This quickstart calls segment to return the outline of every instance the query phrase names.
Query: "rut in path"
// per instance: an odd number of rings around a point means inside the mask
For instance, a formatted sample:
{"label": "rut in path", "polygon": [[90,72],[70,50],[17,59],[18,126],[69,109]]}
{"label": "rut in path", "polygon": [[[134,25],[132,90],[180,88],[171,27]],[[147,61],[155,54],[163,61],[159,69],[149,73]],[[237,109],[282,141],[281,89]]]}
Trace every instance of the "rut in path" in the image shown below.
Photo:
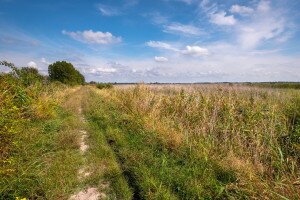
{"label": "rut in path", "polygon": [[[84,190],[81,191],[76,194],[72,195],[70,198],[70,200],[96,200],[101,199],[106,197],[106,194],[104,193],[99,193],[96,187],[89,187]],[[88,136],[88,135],[87,131],[83,130],[81,130],[79,131],[80,135],[80,140],[79,142],[80,146],[80,150],[82,154],[84,159],[85,159],[85,154],[89,147],[86,143],[86,139]],[[86,178],[92,174],[88,171],[87,170],[86,166],[83,166],[78,172],[78,177],[80,181],[82,181]],[[86,121],[82,114],[82,110],[83,109],[79,108],[79,112],[80,118],[82,123],[86,123]]]}

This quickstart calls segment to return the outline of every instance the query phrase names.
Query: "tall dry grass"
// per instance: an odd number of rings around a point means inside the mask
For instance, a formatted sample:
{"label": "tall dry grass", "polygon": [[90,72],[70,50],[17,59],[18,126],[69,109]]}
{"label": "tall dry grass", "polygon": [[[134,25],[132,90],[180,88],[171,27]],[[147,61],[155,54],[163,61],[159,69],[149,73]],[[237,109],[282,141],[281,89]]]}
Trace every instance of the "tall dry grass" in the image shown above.
{"label": "tall dry grass", "polygon": [[226,169],[234,171],[238,181],[226,185],[226,189],[243,191],[251,198],[286,198],[295,199],[300,198],[299,178],[300,134],[300,92],[296,90],[259,89],[250,87],[219,85],[155,86],[139,85],[135,87],[119,87],[113,90],[97,91],[109,101],[114,102],[119,105],[122,111],[139,119],[146,129],[154,131],[166,148],[175,153],[183,147],[189,148],[193,154],[216,162]]}

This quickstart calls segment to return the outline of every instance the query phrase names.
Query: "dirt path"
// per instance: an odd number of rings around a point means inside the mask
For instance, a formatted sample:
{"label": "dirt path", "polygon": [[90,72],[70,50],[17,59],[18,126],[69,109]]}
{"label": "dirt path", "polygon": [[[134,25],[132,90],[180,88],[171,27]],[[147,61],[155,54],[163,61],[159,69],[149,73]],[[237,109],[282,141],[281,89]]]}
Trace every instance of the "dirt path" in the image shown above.
{"label": "dirt path", "polygon": [[[86,187],[85,189],[73,195],[68,199],[73,200],[96,200],[105,198],[107,196],[103,193],[99,193],[99,192],[96,187]],[[90,147],[86,144],[86,140],[88,136],[88,134],[86,130],[81,130],[79,131],[80,137],[80,142],[79,140],[80,150],[82,154],[84,160],[86,157],[85,155],[89,148]],[[87,166],[83,166],[79,169],[78,174],[78,179],[82,182],[92,174],[90,173],[92,172],[88,171]],[[83,124],[87,122],[86,121],[82,113],[82,109],[80,107],[79,110],[78,110],[81,121]]]}

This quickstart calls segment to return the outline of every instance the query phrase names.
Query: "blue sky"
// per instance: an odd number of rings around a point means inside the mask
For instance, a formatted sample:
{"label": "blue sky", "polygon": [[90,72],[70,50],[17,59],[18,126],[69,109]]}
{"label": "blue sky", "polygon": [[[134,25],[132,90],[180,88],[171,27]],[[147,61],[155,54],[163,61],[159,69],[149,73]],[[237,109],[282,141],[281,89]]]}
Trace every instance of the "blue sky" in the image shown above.
{"label": "blue sky", "polygon": [[200,0],[93,0],[50,0],[0,0],[0,60],[7,60],[14,63],[18,66],[30,66],[38,68],[42,73],[47,74],[47,68],[49,64],[58,60],[65,60],[70,62],[83,73],[88,81],[135,82],[139,81],[152,82],[192,82],[251,81],[300,81],[300,36],[299,32],[300,18],[300,1],[296,0],[230,0],[226,1]]}

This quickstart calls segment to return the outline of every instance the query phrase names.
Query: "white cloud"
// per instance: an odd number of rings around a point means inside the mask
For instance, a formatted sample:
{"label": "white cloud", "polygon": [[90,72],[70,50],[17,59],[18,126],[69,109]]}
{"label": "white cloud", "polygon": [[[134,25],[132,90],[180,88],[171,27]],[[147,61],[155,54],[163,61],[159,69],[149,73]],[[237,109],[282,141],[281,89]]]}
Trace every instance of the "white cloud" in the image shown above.
{"label": "white cloud", "polygon": [[113,7],[101,4],[98,4],[97,7],[98,10],[100,11],[101,15],[106,16],[117,16],[123,14],[118,9]]}
{"label": "white cloud", "polygon": [[65,35],[67,35],[76,40],[84,43],[93,44],[108,44],[119,43],[123,40],[121,39],[123,38],[114,36],[109,32],[105,32],[89,30],[73,32],[69,32],[64,30],[61,32]]}
{"label": "white cloud", "polygon": [[176,34],[183,35],[199,36],[200,35],[204,33],[198,28],[192,25],[186,25],[178,23],[171,23],[173,24],[163,26],[165,27],[164,32]]}
{"label": "white cloud", "polygon": [[29,61],[31,62],[27,63],[27,67],[30,67],[38,69],[37,68],[37,64],[33,61]]}
{"label": "white cloud", "polygon": [[258,11],[261,12],[266,12],[270,10],[271,9],[270,2],[271,1],[265,0],[261,0],[258,5],[257,8]]}
{"label": "white cloud", "polygon": [[154,59],[156,62],[167,62],[168,60],[169,59],[165,57],[161,57],[155,56]]}
{"label": "white cloud", "polygon": [[174,51],[178,51],[179,50],[175,48],[171,45],[167,43],[159,41],[150,41],[146,43],[147,46],[155,48],[170,50]]}
{"label": "white cloud", "polygon": [[117,69],[108,67],[103,67],[105,68],[101,67],[98,67],[94,68],[90,68],[86,69],[86,72],[92,74],[111,73],[117,72]]}
{"label": "white cloud", "polygon": [[[254,48],[258,46],[264,41],[269,40],[276,37],[280,35],[284,32],[284,21],[275,21],[272,19],[269,19],[265,21],[265,20],[260,23],[255,23],[248,25],[242,25],[239,31],[240,32],[239,39],[239,40],[241,44],[244,48]],[[269,20],[269,23],[264,23]]]}
{"label": "white cloud", "polygon": [[216,12],[218,8],[217,9],[217,4],[215,3],[211,4],[209,0],[202,0],[199,6],[200,10],[201,9],[208,14],[209,13],[211,14]]}
{"label": "white cloud", "polygon": [[172,51],[177,52],[183,55],[191,55],[197,57],[197,56],[201,56],[208,55],[209,53],[208,49],[200,47],[201,46],[189,46],[189,45],[184,48],[186,49],[181,50],[178,48],[176,48],[171,45],[170,44],[158,41],[150,41],[145,44],[148,45],[150,47],[162,49],[168,50]]}
{"label": "white cloud", "polygon": [[182,36],[196,36],[203,35],[204,33],[201,29],[191,24],[184,24],[176,22],[171,22],[169,18],[166,16],[161,15],[159,12],[152,12],[154,13],[143,14],[143,16],[149,18],[150,16],[150,19],[155,25],[162,26],[163,30],[163,32],[167,33],[176,34]]}
{"label": "white cloud", "polygon": [[45,58],[41,58],[41,62],[44,64],[48,65],[52,63],[48,62]]}
{"label": "white cloud", "polygon": [[197,46],[186,46],[186,49],[181,51],[181,53],[185,55],[200,56],[204,56],[209,54],[209,53],[208,49]]}
{"label": "white cloud", "polygon": [[124,15],[126,14],[126,10],[132,7],[133,7],[139,3],[139,0],[124,0],[123,3],[119,4],[118,3],[118,7],[101,4],[97,4],[97,8],[101,15],[104,16],[110,17],[115,16]]}
{"label": "white cloud", "polygon": [[236,24],[236,20],[233,15],[226,15],[226,12],[225,11],[221,11],[216,13],[210,14],[210,21],[215,24],[220,25],[224,25],[231,26]]}
{"label": "white cloud", "polygon": [[292,34],[289,30],[289,25],[288,21],[284,15],[284,13],[279,9],[272,9],[269,1],[261,0],[258,4],[256,8],[250,18],[245,21],[240,23],[240,24],[237,28],[236,34],[239,42],[243,48],[252,49],[257,47],[263,44],[263,42],[272,40],[273,39],[278,42],[283,42],[290,38]]}
{"label": "white cloud", "polygon": [[230,9],[230,12],[233,13],[237,13],[243,15],[248,15],[254,12],[254,9],[246,6],[234,5],[232,5]]}

